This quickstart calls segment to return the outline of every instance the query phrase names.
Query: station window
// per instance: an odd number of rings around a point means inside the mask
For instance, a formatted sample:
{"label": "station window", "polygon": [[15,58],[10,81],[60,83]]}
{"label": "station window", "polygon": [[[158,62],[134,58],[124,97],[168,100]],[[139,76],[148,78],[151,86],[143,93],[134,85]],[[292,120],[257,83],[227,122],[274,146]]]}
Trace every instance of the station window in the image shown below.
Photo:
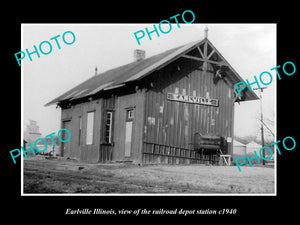
{"label": "station window", "polygon": [[106,111],[105,120],[106,118],[105,122],[105,126],[104,139],[105,143],[110,144],[112,143],[113,129],[113,112],[111,111]]}
{"label": "station window", "polygon": [[79,147],[81,143],[82,128],[82,118],[83,117],[79,116],[79,127],[78,142]]}
{"label": "station window", "polygon": [[132,121],[134,118],[134,111],[131,107],[130,109],[127,109],[126,113],[127,111],[126,116],[126,121]]}
{"label": "station window", "polygon": [[93,144],[93,136],[94,120],[94,113],[96,112],[88,112],[87,115],[87,122],[86,143],[87,145],[92,144]]}

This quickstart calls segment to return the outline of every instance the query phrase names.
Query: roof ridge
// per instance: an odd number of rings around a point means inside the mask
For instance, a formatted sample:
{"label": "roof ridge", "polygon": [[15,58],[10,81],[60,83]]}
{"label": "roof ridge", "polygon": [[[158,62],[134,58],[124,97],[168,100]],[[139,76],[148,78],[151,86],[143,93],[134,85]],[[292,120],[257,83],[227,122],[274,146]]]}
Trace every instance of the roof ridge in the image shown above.
{"label": "roof ridge", "polygon": [[144,59],[137,61],[130,62],[116,67],[109,69],[106,70],[101,73],[100,73],[95,76],[98,76],[105,73],[110,72],[112,70],[118,69],[122,67],[128,66],[132,64],[138,64],[146,60],[148,60],[155,57],[159,56],[161,54],[165,54],[166,52],[174,50],[178,48],[178,49],[188,44],[190,43],[188,43],[186,44],[172,48],[173,49],[169,49],[159,53],[153,55],[149,57],[147,57]]}
{"label": "roof ridge", "polygon": [[177,59],[182,55],[199,45],[206,42],[213,48],[217,50],[216,51],[220,56],[230,67],[238,80],[243,80],[237,73],[229,64],[225,59],[208,39],[204,37],[204,39],[191,42],[172,48],[138,61],[135,61],[109,69],[91,77],[86,80],[53,100],[45,105],[46,106],[62,101],[77,99],[93,95],[107,88],[112,89],[133,81],[140,80],[154,71],[159,69],[167,65]]}

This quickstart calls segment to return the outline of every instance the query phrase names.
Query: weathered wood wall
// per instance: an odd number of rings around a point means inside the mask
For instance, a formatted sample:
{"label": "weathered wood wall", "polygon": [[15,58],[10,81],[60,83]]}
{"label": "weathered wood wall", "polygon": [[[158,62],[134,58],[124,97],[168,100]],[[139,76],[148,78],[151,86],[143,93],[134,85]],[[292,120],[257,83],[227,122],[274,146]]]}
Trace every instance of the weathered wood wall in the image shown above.
{"label": "weathered wood wall", "polygon": [[[135,163],[140,163],[142,158],[142,138],[143,132],[144,110],[144,91],[138,90],[137,92],[130,94],[123,95],[119,95],[116,97],[115,108],[115,115],[114,138],[115,144],[113,152],[113,160],[116,161],[121,160],[119,161],[126,160],[131,161]],[[134,112],[134,116],[132,128],[132,144],[131,153],[130,157],[125,157],[125,135],[126,113],[126,109],[133,108]]]}
{"label": "weathered wood wall", "polygon": [[[195,162],[199,162],[197,153],[192,152],[193,146],[193,137],[196,132],[200,132],[202,134],[206,134],[210,133],[220,135],[226,138],[232,137],[233,113],[232,89],[222,79],[215,84],[213,82],[213,72],[212,67],[208,65],[208,71],[202,71],[200,64],[188,59],[179,59],[166,67],[156,72],[144,82],[150,84],[148,91],[146,93],[146,97],[143,146],[143,163],[167,162],[170,158],[168,151],[174,151],[173,158],[179,162],[189,161]],[[218,99],[220,103],[218,107],[203,105],[179,102],[167,100],[167,93],[172,93]],[[229,153],[231,148],[231,143],[229,143]],[[161,159],[155,158],[159,154]]]}
{"label": "weathered wood wall", "polygon": [[[208,63],[207,71],[201,69],[202,64],[189,59],[180,58],[167,66],[153,73],[138,83],[119,90],[114,90],[109,94],[100,97],[96,100],[81,103],[62,110],[62,122],[70,119],[71,123],[70,157],[74,157],[86,162],[100,162],[129,160],[138,163],[168,163],[177,164],[202,163],[210,157],[201,158],[200,154],[193,150],[193,137],[195,133],[220,135],[226,138],[233,136],[233,115],[234,109],[232,88],[221,79],[217,83],[213,82],[214,70]],[[167,99],[167,93],[171,93],[208,98],[219,99],[219,107],[172,101]],[[126,110],[130,107],[134,108],[132,148],[130,157],[125,157],[125,134]],[[103,141],[104,123],[104,114],[106,110],[114,111],[113,144],[108,144]],[[94,127],[93,144],[86,146],[86,137],[87,115],[88,111],[94,111]],[[82,119],[81,142],[78,142],[79,132],[79,119],[80,115]],[[231,154],[232,145],[229,143],[228,153]],[[214,156],[213,160],[219,160]]]}
{"label": "weathered wood wall", "polygon": [[[65,121],[70,121],[70,130],[72,137],[70,141],[69,148],[70,148],[68,157],[76,158],[82,161],[94,163],[100,162],[119,161],[127,160],[140,163],[142,159],[142,142],[144,113],[144,98],[145,94],[144,90],[138,89],[140,90],[134,91],[118,90],[110,93],[115,93],[110,95],[104,95],[98,99],[73,105],[69,108],[62,109],[62,126]],[[125,125],[126,109],[130,107],[134,108],[134,116],[132,132],[132,146],[130,158],[124,156],[125,148]],[[109,144],[104,142],[104,135],[105,127],[104,115],[108,109],[113,112],[113,143]],[[94,111],[93,144],[86,144],[87,120],[87,112]],[[81,140],[79,144],[79,118],[82,118]],[[136,87],[130,87],[134,89]]]}
{"label": "weathered wood wall", "polygon": [[[100,154],[99,156],[100,138],[100,129],[102,121],[101,122],[102,114],[101,99],[85,102],[80,104],[72,105],[71,108],[62,109],[62,114],[61,118],[62,122],[66,120],[70,120],[71,126],[71,131],[70,129],[71,134],[70,145],[70,157],[79,159],[82,161],[90,162],[94,163],[99,162]],[[94,118],[93,140],[93,144],[87,145],[86,142],[86,135],[87,117],[87,113],[91,111],[95,111]],[[80,115],[82,118],[82,125],[80,143],[79,142],[79,119]]]}

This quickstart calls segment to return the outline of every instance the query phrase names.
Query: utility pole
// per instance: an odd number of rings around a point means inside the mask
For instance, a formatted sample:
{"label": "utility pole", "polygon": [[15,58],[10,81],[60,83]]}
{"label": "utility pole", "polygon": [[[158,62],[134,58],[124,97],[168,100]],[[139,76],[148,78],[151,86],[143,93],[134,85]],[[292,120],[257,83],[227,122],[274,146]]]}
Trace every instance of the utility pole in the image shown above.
{"label": "utility pole", "polygon": [[[263,88],[253,88],[253,90],[257,90],[259,89],[260,91],[260,103],[261,119],[261,138],[262,144],[261,144],[263,148],[265,146],[264,139],[264,135],[263,122],[264,124],[263,119],[263,115],[262,100],[262,95],[263,89],[265,89],[268,87],[261,87]],[[263,158],[267,158],[265,156],[265,150],[264,148],[262,152],[263,154]],[[263,161],[263,165],[265,165],[265,160],[261,160]]]}

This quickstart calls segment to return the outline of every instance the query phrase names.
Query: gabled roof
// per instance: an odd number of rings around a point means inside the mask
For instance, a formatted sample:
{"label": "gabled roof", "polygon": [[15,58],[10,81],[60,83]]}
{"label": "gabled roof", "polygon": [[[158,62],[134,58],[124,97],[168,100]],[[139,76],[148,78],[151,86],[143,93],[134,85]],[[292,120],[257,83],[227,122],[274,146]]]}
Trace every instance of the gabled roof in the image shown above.
{"label": "gabled roof", "polygon": [[[206,42],[214,51],[223,62],[229,67],[230,71],[231,82],[235,83],[243,81],[239,74],[235,71],[223,57],[211,43],[206,37],[204,40],[192,42],[169,50],[164,52],[142,60],[134,62],[109,70],[90,78],[84,82],[80,84],[58,97],[46,104],[45,106],[60,102],[78,99],[93,95],[101,91],[112,89],[126,85],[126,83],[134,81],[139,80],[152,73],[152,72],[161,68],[172,62],[182,56]],[[255,93],[251,92],[247,89],[245,93],[245,100],[251,100],[258,99]]]}

